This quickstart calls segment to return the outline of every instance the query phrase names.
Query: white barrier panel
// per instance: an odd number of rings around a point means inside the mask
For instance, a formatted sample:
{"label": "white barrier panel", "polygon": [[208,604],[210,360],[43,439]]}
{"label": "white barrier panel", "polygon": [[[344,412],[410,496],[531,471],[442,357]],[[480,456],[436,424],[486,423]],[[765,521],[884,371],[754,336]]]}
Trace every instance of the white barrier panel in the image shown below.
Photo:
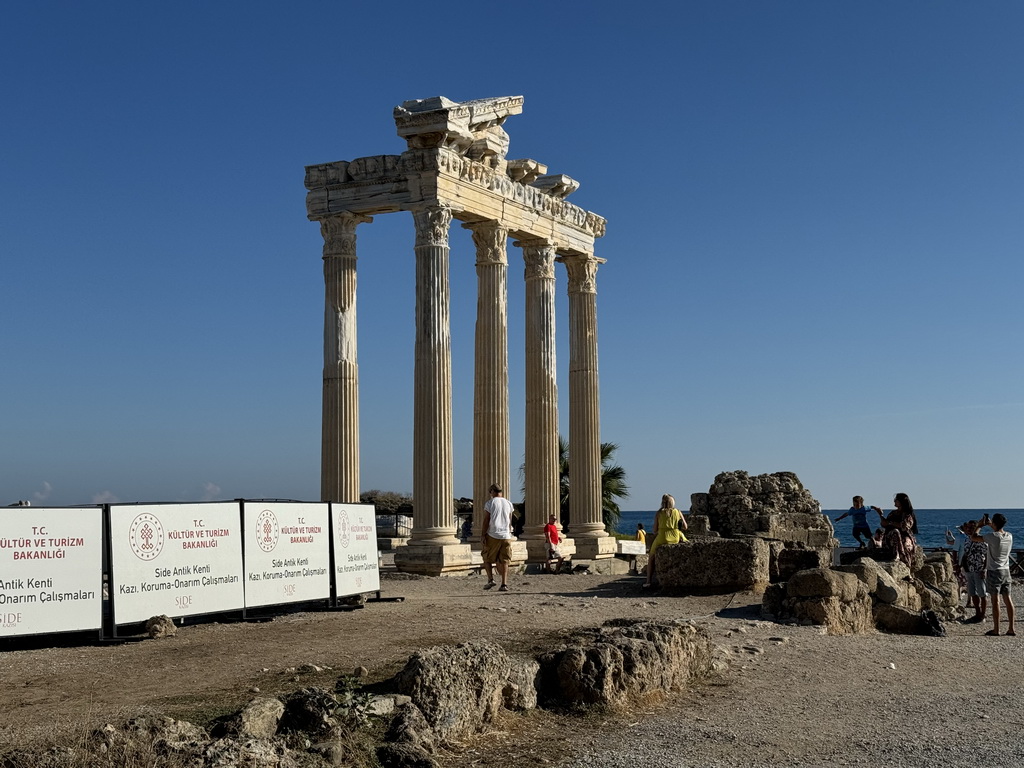
{"label": "white barrier panel", "polygon": [[342,596],[379,591],[380,585],[376,530],[375,506],[367,504],[331,504],[334,541],[336,594]]}
{"label": "white barrier panel", "polygon": [[244,507],[245,547],[245,602],[247,607],[255,607],[330,598],[330,544],[328,528],[328,504],[308,503],[246,502]]}
{"label": "white barrier panel", "polygon": [[0,510],[0,637],[73,631],[99,630],[102,624],[102,510],[98,508],[32,508]]}
{"label": "white barrier panel", "polygon": [[240,610],[244,604],[244,593],[241,545],[241,524],[238,503],[227,503],[110,506],[112,585],[114,622],[118,624],[144,621],[153,616],[165,614],[172,617]]}

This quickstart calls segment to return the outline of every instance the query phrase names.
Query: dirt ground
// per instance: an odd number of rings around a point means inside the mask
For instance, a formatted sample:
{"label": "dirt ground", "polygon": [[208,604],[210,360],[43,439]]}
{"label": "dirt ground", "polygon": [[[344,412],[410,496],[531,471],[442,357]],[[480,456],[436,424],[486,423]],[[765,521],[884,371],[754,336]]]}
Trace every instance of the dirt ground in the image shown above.
{"label": "dirt ground", "polygon": [[[950,624],[947,639],[872,635],[853,638],[825,636],[819,628],[781,625],[759,620],[759,598],[749,594],[697,597],[658,596],[642,592],[639,578],[589,575],[530,575],[513,577],[511,592],[484,591],[482,577],[384,579],[384,597],[405,597],[404,602],[372,602],[357,611],[288,613],[265,623],[208,623],[182,627],[174,638],[97,646],[54,647],[0,652],[0,748],[45,744],[147,711],[200,722],[236,709],[257,694],[272,695],[311,685],[332,685],[337,676],[365,665],[373,682],[389,677],[420,647],[488,638],[516,651],[543,651],[556,644],[559,631],[621,617],[692,619],[707,627],[729,667],[699,687],[620,715],[579,717],[540,712],[505,717],[491,731],[441,758],[446,766],[606,764],[596,758],[638,743],[656,751],[638,765],[688,764],[678,753],[678,739],[700,744],[700,765],[809,764],[828,756],[834,764],[869,764],[878,749],[910,748],[893,736],[893,723],[911,723],[922,762],[943,758],[943,744],[982,750],[1001,740],[1014,754],[1024,755],[1024,654],[1019,638],[982,636],[987,626]],[[671,735],[659,753],[659,735]]]}

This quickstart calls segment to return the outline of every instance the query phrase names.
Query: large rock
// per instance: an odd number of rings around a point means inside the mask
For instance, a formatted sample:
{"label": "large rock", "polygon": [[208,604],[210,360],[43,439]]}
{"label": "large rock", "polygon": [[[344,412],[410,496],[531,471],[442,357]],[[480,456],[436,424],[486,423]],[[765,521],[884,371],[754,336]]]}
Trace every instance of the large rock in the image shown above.
{"label": "large rock", "polygon": [[443,743],[470,735],[492,721],[501,709],[524,710],[536,707],[535,679],[538,669],[537,663],[531,659],[512,657],[494,643],[476,642],[453,646],[436,647],[415,653],[395,679],[399,692],[409,696]]}
{"label": "large rock", "polygon": [[815,547],[833,548],[837,546],[831,521],[821,513],[820,505],[803,486],[794,473],[784,472],[754,476],[742,471],[719,473],[707,494],[692,494],[690,514],[707,516],[713,529],[725,537],[744,535],[755,535]]}
{"label": "large rock", "polygon": [[770,547],[762,538],[750,537],[735,539],[700,537],[687,542],[659,547],[655,557],[655,570],[658,583],[665,588],[706,593],[719,593],[748,590],[763,591],[770,581]]}
{"label": "large rock", "polygon": [[237,713],[219,719],[211,729],[212,735],[217,738],[224,737],[234,737],[262,739],[269,739],[275,736],[285,710],[285,704],[277,698],[269,697],[259,697],[252,700]]}
{"label": "large rock", "polygon": [[712,644],[706,632],[687,622],[648,622],[633,620],[617,620],[597,629],[578,631],[571,636],[566,646],[541,656],[539,683],[542,699],[553,704],[624,706],[637,697],[650,693],[677,690],[708,673],[711,663]]}
{"label": "large rock", "polygon": [[773,585],[765,592],[762,602],[763,615],[781,620],[788,620],[824,626],[829,634],[838,635],[866,633],[873,628],[872,601],[866,586],[855,574],[824,568],[816,568],[795,573],[786,584]]}

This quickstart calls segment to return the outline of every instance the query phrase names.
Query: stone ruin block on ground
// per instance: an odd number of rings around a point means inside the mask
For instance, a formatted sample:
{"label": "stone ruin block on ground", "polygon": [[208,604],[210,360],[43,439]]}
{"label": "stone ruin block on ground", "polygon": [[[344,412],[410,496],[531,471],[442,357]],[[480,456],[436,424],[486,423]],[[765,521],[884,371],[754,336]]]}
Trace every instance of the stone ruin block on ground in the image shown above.
{"label": "stone ruin block on ground", "polygon": [[934,627],[922,617],[922,611],[931,610],[939,619],[952,619],[959,611],[959,589],[948,553],[936,553],[922,559],[922,567],[914,572],[899,560],[880,562],[862,556],[854,562],[832,568],[816,568],[796,573],[784,584],[774,584],[764,594],[762,609],[766,617],[824,625],[830,634],[850,634],[867,632],[876,627],[884,631],[907,634],[933,634]]}
{"label": "stone ruin block on ground", "polygon": [[792,471],[754,476],[742,471],[720,473],[707,493],[691,495],[689,543],[662,546],[658,551],[656,566],[658,581],[663,587],[698,591],[762,590],[771,582],[784,581],[800,570],[831,565],[833,549],[839,544],[834,537],[831,521],[821,513],[820,505]]}

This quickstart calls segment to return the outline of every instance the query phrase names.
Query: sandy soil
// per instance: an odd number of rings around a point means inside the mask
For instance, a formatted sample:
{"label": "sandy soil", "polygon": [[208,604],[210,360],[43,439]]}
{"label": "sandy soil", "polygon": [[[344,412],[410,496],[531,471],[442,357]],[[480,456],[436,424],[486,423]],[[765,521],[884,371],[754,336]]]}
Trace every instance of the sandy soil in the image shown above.
{"label": "sandy soil", "polygon": [[[493,730],[441,759],[446,766],[591,765],[817,765],[826,759],[834,765],[873,764],[881,759],[890,765],[1003,761],[1024,756],[1024,649],[1019,638],[982,636],[988,625],[948,625],[949,637],[941,639],[892,636],[828,637],[815,627],[785,626],[759,620],[759,598],[746,594],[705,597],[671,597],[645,594],[636,577],[530,575],[514,577],[512,592],[484,591],[482,577],[384,580],[384,596],[405,596],[405,602],[372,603],[357,611],[288,614],[266,623],[201,624],[183,627],[175,638],[99,646],[0,651],[0,748],[44,743],[149,710],[197,721],[236,709],[256,693],[275,694],[314,684],[330,685],[338,674],[365,665],[373,681],[391,676],[418,647],[488,638],[514,650],[539,651],[554,645],[559,631],[620,617],[687,618],[707,626],[729,668],[699,687],[617,716],[574,717],[541,712],[505,717]],[[1019,587],[1014,601],[1024,609]]]}

